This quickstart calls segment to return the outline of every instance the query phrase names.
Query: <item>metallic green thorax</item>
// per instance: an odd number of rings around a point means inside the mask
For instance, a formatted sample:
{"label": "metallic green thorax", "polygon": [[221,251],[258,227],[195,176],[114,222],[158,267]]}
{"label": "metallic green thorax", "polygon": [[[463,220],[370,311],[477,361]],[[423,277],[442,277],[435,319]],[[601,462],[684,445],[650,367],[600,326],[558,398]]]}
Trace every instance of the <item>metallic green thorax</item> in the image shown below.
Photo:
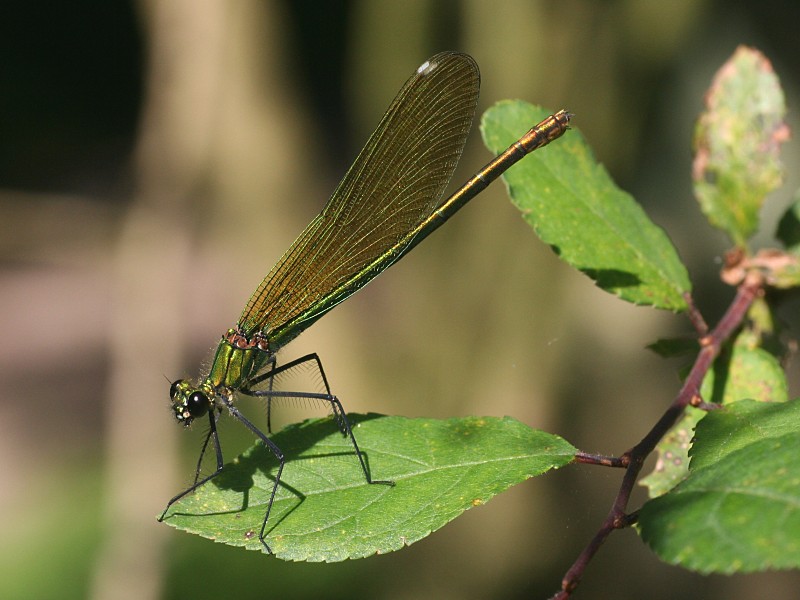
{"label": "metallic green thorax", "polygon": [[216,389],[222,387],[237,390],[260,369],[270,356],[267,340],[257,334],[250,339],[234,329],[229,329],[219,344],[208,376],[205,380]]}
{"label": "metallic green thorax", "polygon": [[257,333],[249,339],[241,331],[229,329],[222,338],[217,348],[209,374],[203,381],[196,385],[182,379],[173,384],[171,394],[176,418],[186,426],[190,425],[194,418],[212,410],[215,399],[219,396],[231,397],[233,392],[243,387],[269,360],[273,354],[270,350],[266,338]]}

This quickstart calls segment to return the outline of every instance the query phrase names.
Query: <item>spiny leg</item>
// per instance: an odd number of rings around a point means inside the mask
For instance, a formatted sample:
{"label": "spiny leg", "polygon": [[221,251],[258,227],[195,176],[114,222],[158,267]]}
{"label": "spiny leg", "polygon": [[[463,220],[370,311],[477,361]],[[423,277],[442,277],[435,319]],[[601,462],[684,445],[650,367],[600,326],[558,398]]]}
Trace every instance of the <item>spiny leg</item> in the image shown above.
{"label": "spiny leg", "polygon": [[213,420],[215,424],[213,428],[209,428],[202,445],[200,454],[197,462],[194,481],[194,485],[199,481],[203,460],[209,443],[212,439],[216,439],[215,446],[217,457],[217,467],[221,463],[222,459],[220,446],[218,442],[218,436],[216,433],[216,421],[218,420],[221,413],[217,411],[212,411],[215,415]]}
{"label": "spiny leg", "polygon": [[[240,390],[244,394],[266,399],[269,405],[272,399],[279,398],[295,398],[318,399],[329,403],[336,422],[343,434],[350,439],[368,484],[394,485],[394,481],[384,480],[372,480],[363,455],[360,450],[340,400],[332,393],[320,359],[316,353],[312,353],[299,358],[258,376],[250,381],[248,387]],[[272,382],[276,376],[306,362],[314,362],[325,387],[326,393],[308,392],[293,392],[277,391],[273,389]],[[269,379],[269,389],[259,390],[253,390],[251,387]]]}
{"label": "spiny leg", "polygon": [[[266,404],[267,431],[270,435],[272,433],[271,420],[271,409],[272,403],[269,397]],[[275,356],[272,356],[267,363],[268,367],[270,371],[274,371],[276,368],[276,360]],[[273,390],[274,383],[274,379],[275,378],[271,377],[268,379],[269,391]]]}
{"label": "spiny leg", "polygon": [[[193,485],[171,499],[158,519],[159,522],[163,521],[169,509],[174,503],[197,489],[220,473],[223,467],[223,458],[216,425],[216,411],[213,410],[208,412],[209,416],[210,429],[202,448],[197,468]],[[216,467],[213,473],[198,481],[201,462],[208,445],[209,440],[213,441],[216,457]]]}
{"label": "spiny leg", "polygon": [[259,539],[268,554],[273,554],[265,539],[267,523],[269,518],[285,463],[285,456],[278,446],[273,442],[260,430],[241,413],[228,399],[223,399],[231,415],[237,419],[262,441],[265,446],[275,455],[279,462],[278,470],[275,475],[275,480],[272,489],[260,532]]}
{"label": "spiny leg", "polygon": [[[202,447],[195,476],[195,483],[187,489],[171,499],[157,521],[163,521],[170,507],[176,502],[194,491],[216,476],[222,471],[224,462],[219,439],[216,422],[219,415],[217,411],[213,410],[208,413],[210,428]],[[281,450],[262,432],[245,417],[240,412],[227,398],[223,400],[230,414],[247,427],[251,432],[257,436],[279,461],[279,466],[276,474],[267,509],[261,527],[259,538],[267,553],[273,553],[265,540],[266,527],[285,463],[285,458]],[[198,481],[200,469],[203,457],[208,446],[209,441],[213,442],[216,458],[216,467],[213,473]]]}

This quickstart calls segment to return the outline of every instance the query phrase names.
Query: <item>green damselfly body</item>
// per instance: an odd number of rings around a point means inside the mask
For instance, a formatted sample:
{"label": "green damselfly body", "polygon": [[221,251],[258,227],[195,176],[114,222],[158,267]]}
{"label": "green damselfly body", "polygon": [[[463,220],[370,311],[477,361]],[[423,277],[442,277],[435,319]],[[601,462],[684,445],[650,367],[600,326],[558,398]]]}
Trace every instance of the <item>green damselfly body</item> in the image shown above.
{"label": "green damselfly body", "polygon": [[[316,399],[328,404],[342,433],[348,437],[368,484],[394,485],[392,481],[373,480],[339,399],[332,393],[318,355],[310,354],[279,366],[275,358],[280,349],[334,307],[400,259],[522,157],[565,134],[572,114],[562,110],[546,118],[485,166],[446,200],[440,201],[463,150],[477,105],[480,77],[476,62],[466,54],[445,51],[425,61],[402,87],[375,130],[320,213],[297,238],[251,296],[234,328],[223,334],[207,375],[198,381],[178,380],[171,384],[170,392],[174,417],[185,426],[206,416],[209,426],[192,486],[171,499],[159,519],[163,520],[174,503],[218,475],[224,466],[216,419],[225,411],[245,426],[277,459],[278,467],[258,537],[269,554],[267,524],[286,460],[282,450],[269,438],[271,402],[280,398]],[[318,370],[325,392],[279,391],[271,384],[277,376],[303,364]],[[234,403],[237,394],[265,399],[267,416],[266,433],[241,413]],[[201,477],[201,461],[210,444],[214,450],[217,468],[210,475]]]}

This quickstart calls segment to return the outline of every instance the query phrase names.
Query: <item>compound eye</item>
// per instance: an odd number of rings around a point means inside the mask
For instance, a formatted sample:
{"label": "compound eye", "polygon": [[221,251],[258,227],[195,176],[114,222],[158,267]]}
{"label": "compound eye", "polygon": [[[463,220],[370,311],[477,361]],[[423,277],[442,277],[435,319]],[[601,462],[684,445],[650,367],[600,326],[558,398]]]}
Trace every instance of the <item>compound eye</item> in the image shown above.
{"label": "compound eye", "polygon": [[195,391],[187,399],[186,404],[186,408],[191,416],[194,418],[200,417],[207,413],[209,408],[210,403],[208,397],[203,392]]}
{"label": "compound eye", "polygon": [[176,380],[171,384],[169,393],[172,400],[176,400],[180,390],[180,385],[182,382],[182,380]]}

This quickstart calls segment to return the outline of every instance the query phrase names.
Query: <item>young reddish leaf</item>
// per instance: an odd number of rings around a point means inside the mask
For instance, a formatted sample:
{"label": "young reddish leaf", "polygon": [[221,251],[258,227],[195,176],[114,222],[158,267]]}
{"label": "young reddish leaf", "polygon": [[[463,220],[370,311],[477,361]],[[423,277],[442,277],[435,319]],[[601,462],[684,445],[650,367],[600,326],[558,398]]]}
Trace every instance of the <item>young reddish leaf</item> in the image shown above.
{"label": "young reddish leaf", "polygon": [[783,170],[779,160],[780,144],[788,139],[789,131],[784,119],[786,110],[783,91],[769,61],[758,51],[741,45],[729,60],[717,73],[706,97],[706,109],[698,121],[695,137],[696,151],[693,168],[694,190],[702,209],[712,224],[726,232],[737,246],[745,246],[746,240],[758,228],[758,214],[767,194],[781,185],[783,178]]}

